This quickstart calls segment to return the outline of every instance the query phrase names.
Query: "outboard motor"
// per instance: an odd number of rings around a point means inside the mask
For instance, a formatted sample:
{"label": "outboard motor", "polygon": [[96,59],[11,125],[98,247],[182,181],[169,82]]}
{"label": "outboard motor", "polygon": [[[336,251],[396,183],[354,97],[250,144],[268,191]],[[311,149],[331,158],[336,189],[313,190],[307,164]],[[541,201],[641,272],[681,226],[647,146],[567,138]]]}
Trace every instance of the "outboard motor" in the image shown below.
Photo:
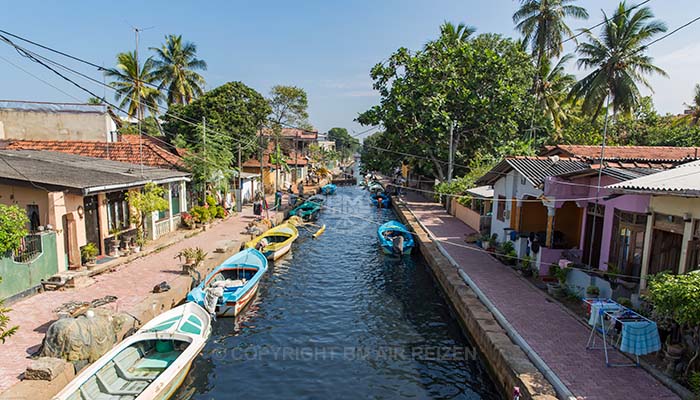
{"label": "outboard motor", "polygon": [[400,235],[396,236],[392,239],[392,246],[394,253],[400,254],[402,255],[403,254],[404,244],[404,237]]}

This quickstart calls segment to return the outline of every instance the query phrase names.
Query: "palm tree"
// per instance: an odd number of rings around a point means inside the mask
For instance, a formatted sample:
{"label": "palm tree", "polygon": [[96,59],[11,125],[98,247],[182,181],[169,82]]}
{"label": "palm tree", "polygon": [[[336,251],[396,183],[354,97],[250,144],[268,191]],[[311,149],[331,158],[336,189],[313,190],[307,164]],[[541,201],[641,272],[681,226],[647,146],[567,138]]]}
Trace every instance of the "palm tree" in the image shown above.
{"label": "palm tree", "polygon": [[196,45],[191,42],[182,42],[182,35],[169,35],[161,48],[150,48],[156,52],[156,58],[153,63],[155,77],[161,81],[160,88],[167,89],[167,98],[168,104],[186,104],[202,94],[205,83],[204,78],[194,70],[207,70],[206,62],[196,58]]}
{"label": "palm tree", "polygon": [[694,89],[694,93],[693,104],[684,104],[687,108],[686,112],[682,117],[678,118],[676,122],[679,124],[681,123],[688,124],[692,126],[698,125],[700,122],[700,84],[696,84]]}
{"label": "palm tree", "polygon": [[538,64],[543,60],[558,56],[562,54],[564,36],[573,36],[571,29],[564,22],[565,17],[571,17],[581,19],[587,19],[589,15],[585,8],[572,5],[576,0],[521,0],[521,6],[512,17],[517,30],[521,32],[526,43],[530,43],[533,55]]}
{"label": "palm tree", "polygon": [[666,25],[661,21],[653,20],[654,16],[649,7],[639,8],[632,16],[624,0],[619,5],[614,15],[610,19],[603,12],[604,22],[600,38],[589,31],[585,31],[588,41],[579,45],[577,50],[580,56],[578,63],[579,67],[595,69],[572,87],[571,96],[577,98],[583,98],[582,108],[584,112],[591,112],[594,119],[599,114],[607,97],[611,96],[613,113],[630,112],[639,105],[641,97],[637,84],[640,83],[648,88],[652,89],[645,76],[653,73],[668,76],[662,69],[652,64],[653,59],[645,54],[646,45],[654,36],[667,30]]}
{"label": "palm tree", "polygon": [[106,76],[115,79],[109,85],[116,89],[115,100],[120,101],[119,108],[126,108],[129,117],[135,117],[139,120],[143,120],[146,108],[153,115],[158,115],[158,106],[161,96],[160,91],[153,86],[156,79],[152,71],[153,67],[153,61],[150,56],[141,66],[137,65],[136,56],[134,52],[126,52],[117,54],[117,66],[104,72]]}
{"label": "palm tree", "polygon": [[547,117],[551,120],[556,132],[560,131],[563,124],[567,119],[567,104],[570,103],[567,97],[569,90],[576,81],[575,76],[565,72],[565,64],[574,57],[571,53],[562,57],[553,67],[551,61],[545,59],[540,66],[539,76],[541,77],[536,83],[534,90],[540,109],[544,110]]}
{"label": "palm tree", "polygon": [[475,33],[476,29],[475,27],[460,23],[456,26],[449,22],[444,22],[440,27],[441,32],[441,36],[451,42],[464,42],[468,40],[471,35]]}

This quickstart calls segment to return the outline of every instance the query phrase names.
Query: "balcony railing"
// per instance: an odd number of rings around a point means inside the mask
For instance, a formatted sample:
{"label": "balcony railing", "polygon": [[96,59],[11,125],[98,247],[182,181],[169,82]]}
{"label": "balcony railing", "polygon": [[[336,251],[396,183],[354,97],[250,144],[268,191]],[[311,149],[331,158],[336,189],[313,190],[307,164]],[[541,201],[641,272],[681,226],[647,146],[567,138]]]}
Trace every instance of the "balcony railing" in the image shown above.
{"label": "balcony railing", "polygon": [[166,218],[166,219],[159,221],[155,223],[155,229],[156,233],[155,238],[158,238],[167,233],[170,232],[170,223],[169,219]]}
{"label": "balcony railing", "polygon": [[13,258],[15,262],[22,263],[29,263],[42,253],[42,242],[41,235],[28,235],[21,239],[20,247],[16,250],[15,250]]}

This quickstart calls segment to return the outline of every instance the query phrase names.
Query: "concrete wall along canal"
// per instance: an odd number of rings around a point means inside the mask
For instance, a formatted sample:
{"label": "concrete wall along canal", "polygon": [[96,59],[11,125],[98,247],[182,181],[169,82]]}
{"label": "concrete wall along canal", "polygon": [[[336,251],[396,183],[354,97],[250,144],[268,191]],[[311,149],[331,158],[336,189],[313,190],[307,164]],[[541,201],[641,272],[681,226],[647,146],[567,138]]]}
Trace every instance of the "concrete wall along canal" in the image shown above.
{"label": "concrete wall along canal", "polygon": [[447,257],[445,257],[406,206],[392,198],[392,204],[397,215],[401,221],[415,232],[419,250],[430,267],[445,296],[453,308],[462,327],[473,340],[493,374],[494,379],[502,390],[505,398],[511,398],[515,387],[520,387],[521,399],[556,399],[556,393],[553,387],[531,361],[522,349],[512,341],[504,328],[499,325],[495,317],[467,284]]}

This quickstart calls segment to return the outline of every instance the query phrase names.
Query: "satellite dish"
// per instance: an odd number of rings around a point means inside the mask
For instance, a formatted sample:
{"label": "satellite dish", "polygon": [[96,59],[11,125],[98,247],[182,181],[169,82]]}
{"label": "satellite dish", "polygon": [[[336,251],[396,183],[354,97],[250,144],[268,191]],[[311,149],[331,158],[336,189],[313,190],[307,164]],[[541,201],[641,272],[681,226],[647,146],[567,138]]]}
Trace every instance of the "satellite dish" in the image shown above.
{"label": "satellite dish", "polygon": [[549,157],[552,163],[555,164],[560,160],[560,157],[558,155],[554,155]]}

